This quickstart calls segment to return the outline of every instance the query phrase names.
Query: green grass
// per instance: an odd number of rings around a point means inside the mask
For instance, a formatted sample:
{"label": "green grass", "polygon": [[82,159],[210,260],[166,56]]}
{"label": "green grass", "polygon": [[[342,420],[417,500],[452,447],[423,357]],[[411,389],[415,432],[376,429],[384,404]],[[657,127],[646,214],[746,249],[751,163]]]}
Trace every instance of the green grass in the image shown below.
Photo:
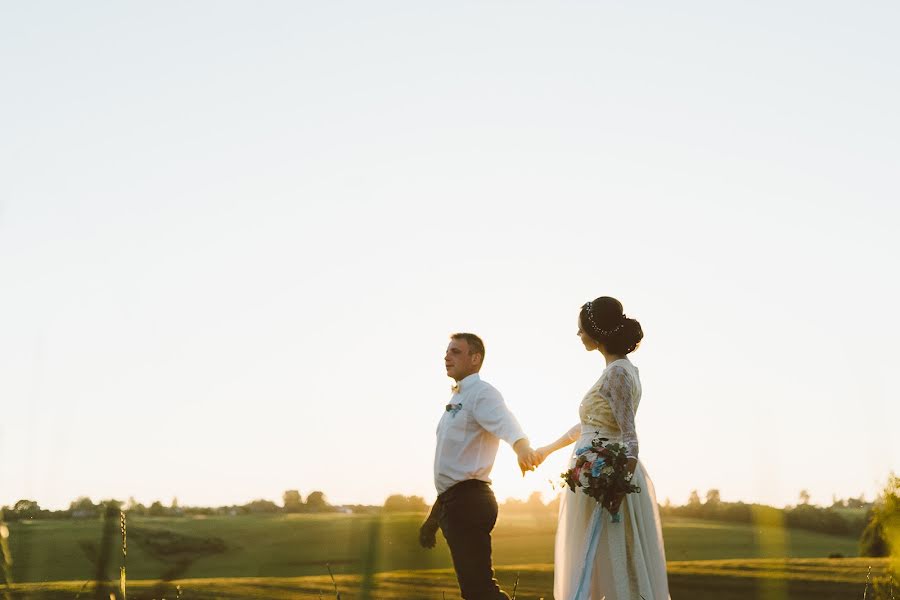
{"label": "green grass", "polygon": [[[671,596],[677,599],[706,600],[754,600],[758,598],[789,598],[793,600],[846,600],[861,598],[867,569],[871,566],[876,577],[884,577],[888,562],[884,559],[808,559],[776,560],[772,559],[670,562],[668,566]],[[260,598],[272,600],[318,600],[320,591],[324,599],[334,599],[332,582],[327,575],[291,578],[227,578],[178,580],[184,600],[246,600]],[[458,600],[455,578],[450,569],[384,572],[375,576],[371,600],[442,600],[445,593],[448,600]],[[509,593],[518,574],[519,578],[518,600],[552,599],[552,565],[523,564],[498,568],[497,578]],[[21,584],[13,587],[12,598],[16,600],[71,600],[81,587],[81,582],[58,582],[47,584]],[[155,593],[157,597],[176,598],[175,581],[160,589],[152,582],[130,581],[128,597],[132,600],[148,600]],[[359,575],[337,575],[342,600],[361,600]]]}
{"label": "green grass", "polygon": [[[338,574],[449,568],[452,563],[441,535],[436,549],[424,552],[415,542],[422,515],[390,515],[380,519],[365,515],[330,514],[326,515],[289,515],[194,518],[129,518],[128,571],[129,580],[158,579],[181,557],[189,562],[177,576],[181,578],[260,577],[292,577],[324,574],[326,561]],[[782,545],[758,543],[781,531],[747,525],[672,518],[663,523],[667,557],[670,561],[771,558],[823,558],[835,552],[854,557],[858,548],[854,539],[794,530],[785,530]],[[14,582],[69,580],[82,581],[93,577],[95,570],[90,548],[99,546],[102,525],[101,521],[39,521],[9,525]],[[552,563],[556,518],[546,515],[502,515],[494,534],[494,556],[496,565]],[[139,541],[138,531],[170,530],[190,540],[222,539],[225,552],[176,556],[157,553]],[[116,552],[108,575],[115,577],[121,556]],[[378,541],[373,554],[368,556],[369,540],[373,534]]]}
{"label": "green grass", "polygon": [[833,553],[839,553],[846,557],[853,557],[858,555],[858,543],[856,538],[830,535],[795,529],[784,530],[784,545],[770,542],[772,537],[778,538],[778,531],[768,527],[758,527],[753,525],[685,519],[670,519],[664,523],[663,530],[667,559],[680,561],[693,560],[709,560],[739,558],[826,558]]}

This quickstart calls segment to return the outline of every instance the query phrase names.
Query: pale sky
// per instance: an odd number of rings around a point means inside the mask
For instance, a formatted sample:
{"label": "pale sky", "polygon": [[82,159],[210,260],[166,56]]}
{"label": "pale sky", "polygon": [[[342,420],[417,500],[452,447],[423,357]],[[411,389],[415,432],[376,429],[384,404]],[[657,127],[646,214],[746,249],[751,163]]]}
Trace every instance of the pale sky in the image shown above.
{"label": "pale sky", "polygon": [[[80,495],[215,506],[322,489],[333,503],[381,503],[391,492],[433,497],[434,429],[450,394],[442,360],[449,332],[478,332],[488,345],[483,377],[499,388],[536,446],[554,440],[576,421],[578,401],[603,370],[602,356],[585,353],[574,331],[579,306],[595,296],[613,295],[644,325],[645,341],[633,356],[645,389],[637,421],[643,461],[661,500],[683,503],[692,489],[719,488],[724,499],[789,504],[806,488],[815,502],[874,493],[900,462],[898,392],[900,168],[900,7],[895,3],[547,2],[5,2],[0,7],[0,505],[26,497],[59,509]],[[501,499],[541,490],[548,499],[566,459],[561,453],[523,480],[504,445],[495,466],[495,491]]]}

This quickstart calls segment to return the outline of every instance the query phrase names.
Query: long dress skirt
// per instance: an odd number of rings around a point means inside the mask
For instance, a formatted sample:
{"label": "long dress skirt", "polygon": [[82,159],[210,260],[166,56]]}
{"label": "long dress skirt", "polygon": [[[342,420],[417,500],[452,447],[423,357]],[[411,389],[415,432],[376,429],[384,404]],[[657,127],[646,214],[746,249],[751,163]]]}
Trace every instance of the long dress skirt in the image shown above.
{"label": "long dress skirt", "polygon": [[[555,549],[554,600],[670,600],[668,588],[664,547],[654,487],[640,461],[634,475],[633,482],[642,489],[639,493],[627,494],[619,510],[621,522],[612,522],[610,513],[582,491],[573,492],[566,488],[562,493]],[[596,511],[601,511],[598,538],[593,556],[588,556],[591,533]],[[587,559],[592,561],[590,580],[582,581]]]}

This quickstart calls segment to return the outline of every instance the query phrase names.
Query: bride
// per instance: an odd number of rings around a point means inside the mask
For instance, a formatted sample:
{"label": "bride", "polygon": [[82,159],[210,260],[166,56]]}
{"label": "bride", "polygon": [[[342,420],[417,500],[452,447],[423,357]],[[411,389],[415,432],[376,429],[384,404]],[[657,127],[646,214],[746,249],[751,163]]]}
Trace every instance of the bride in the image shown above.
{"label": "bride", "polygon": [[[591,445],[592,438],[603,437],[625,445],[628,456],[628,469],[640,491],[612,500],[613,515],[582,491],[574,492],[566,488],[561,499],[555,547],[554,599],[562,600],[669,600],[664,549],[657,504],[653,485],[638,458],[639,447],[634,418],[642,394],[638,370],[627,357],[640,344],[643,334],[639,321],[625,317],[620,301],[610,297],[600,297],[582,306],[578,322],[578,334],[587,351],[598,350],[605,359],[606,367],[595,384],[588,390],[579,407],[580,422],[555,442],[536,450],[541,462],[551,453],[576,442],[576,450]],[[574,453],[568,467],[574,464]]]}

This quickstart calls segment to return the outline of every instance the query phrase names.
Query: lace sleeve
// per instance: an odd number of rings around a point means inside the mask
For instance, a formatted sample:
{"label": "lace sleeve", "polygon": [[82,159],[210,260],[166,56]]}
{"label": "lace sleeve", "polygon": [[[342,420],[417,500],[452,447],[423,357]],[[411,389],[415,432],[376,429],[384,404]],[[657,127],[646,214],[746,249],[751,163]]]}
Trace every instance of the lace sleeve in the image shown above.
{"label": "lace sleeve", "polygon": [[625,368],[618,366],[613,366],[607,375],[600,389],[603,396],[608,399],[610,407],[622,434],[628,457],[633,458],[638,458],[639,445],[635,427],[634,412],[632,401],[632,395],[633,381]]}

